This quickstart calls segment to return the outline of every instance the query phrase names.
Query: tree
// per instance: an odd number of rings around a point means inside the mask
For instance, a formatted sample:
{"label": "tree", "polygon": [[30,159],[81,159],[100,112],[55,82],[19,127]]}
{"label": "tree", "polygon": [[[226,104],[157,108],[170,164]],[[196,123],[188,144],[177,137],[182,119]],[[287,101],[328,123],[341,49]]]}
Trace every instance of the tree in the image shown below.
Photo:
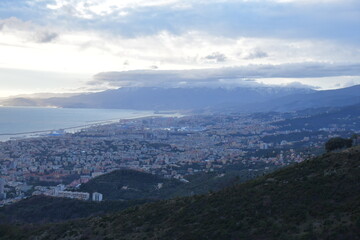
{"label": "tree", "polygon": [[357,134],[353,134],[350,139],[356,139],[360,137],[360,135]]}
{"label": "tree", "polygon": [[325,146],[326,151],[328,152],[339,149],[348,148],[352,146],[352,139],[346,139],[339,137],[329,139],[326,143]]}

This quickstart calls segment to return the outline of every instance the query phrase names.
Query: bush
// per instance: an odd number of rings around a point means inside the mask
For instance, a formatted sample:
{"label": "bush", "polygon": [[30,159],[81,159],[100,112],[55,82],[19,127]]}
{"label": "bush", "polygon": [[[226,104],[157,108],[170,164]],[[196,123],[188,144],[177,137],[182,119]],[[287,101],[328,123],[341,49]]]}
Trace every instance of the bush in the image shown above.
{"label": "bush", "polygon": [[337,138],[332,138],[327,141],[325,145],[325,148],[327,152],[328,152],[339,149],[348,148],[352,147],[352,139],[346,139],[339,137],[335,137]]}

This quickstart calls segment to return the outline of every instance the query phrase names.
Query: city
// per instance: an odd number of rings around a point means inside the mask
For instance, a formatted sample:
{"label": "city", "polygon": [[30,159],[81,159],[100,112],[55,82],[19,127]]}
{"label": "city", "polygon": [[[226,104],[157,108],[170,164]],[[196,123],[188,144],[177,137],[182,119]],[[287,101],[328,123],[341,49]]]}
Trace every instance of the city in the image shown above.
{"label": "city", "polygon": [[122,120],[117,123],[95,126],[73,133],[62,132],[56,136],[49,136],[8,141],[0,143],[0,174],[2,178],[0,188],[3,199],[1,205],[13,203],[33,195],[39,195],[62,196],[81,199],[89,199],[89,192],[84,195],[64,194],[58,194],[58,191],[70,190],[75,191],[82,184],[97,176],[119,169],[132,169],[186,181],[185,176],[202,172],[223,172],[229,169],[236,168],[246,169],[250,171],[264,171],[295,163],[299,163],[324,151],[324,144],[328,139],[338,136],[347,136],[353,132],[352,125],[340,125],[332,124],[330,128],[313,129],[310,125],[308,129],[289,129],[288,124],[289,119],[303,119],[294,112],[290,116],[278,113],[265,117],[254,114],[239,114],[225,115],[219,114],[176,117],[154,117],[126,120]]}

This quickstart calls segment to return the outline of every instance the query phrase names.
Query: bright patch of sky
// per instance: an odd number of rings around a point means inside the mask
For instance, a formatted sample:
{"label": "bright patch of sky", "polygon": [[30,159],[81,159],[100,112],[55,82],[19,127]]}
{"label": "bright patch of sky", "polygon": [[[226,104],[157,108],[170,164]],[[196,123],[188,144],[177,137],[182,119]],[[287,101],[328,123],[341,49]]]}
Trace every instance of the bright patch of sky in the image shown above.
{"label": "bright patch of sky", "polygon": [[[153,77],[153,72],[170,71],[186,71],[186,77],[192,70],[205,69],[212,71],[230,71],[226,75],[229,79],[244,78],[267,84],[281,84],[296,82],[325,89],[339,88],[360,83],[359,73],[355,71],[345,72],[356,64],[360,64],[360,5],[358,0],[323,0],[319,1],[299,0],[157,0],[150,1],[138,0],[1,0],[0,5],[0,96],[7,96],[15,93],[52,92],[74,92],[106,89],[110,87],[140,86],[144,83],[139,79],[145,76]],[[237,72],[235,76],[230,76],[232,68],[257,69],[261,72],[264,66],[283,68],[287,64],[305,65],[312,75],[305,78],[287,74],[281,69],[282,75],[275,77],[247,75]],[[309,64],[316,66],[324,65],[330,71],[333,64],[337,74],[320,76],[318,72],[309,70]],[[95,77],[107,72],[117,72],[116,77],[121,77],[116,83]],[[166,86],[167,77],[158,81],[146,82],[146,85]],[[217,79],[217,83],[226,85],[227,81]],[[129,70],[132,78],[123,78]],[[339,77],[339,65],[344,69]],[[191,77],[187,82],[191,87]]]}

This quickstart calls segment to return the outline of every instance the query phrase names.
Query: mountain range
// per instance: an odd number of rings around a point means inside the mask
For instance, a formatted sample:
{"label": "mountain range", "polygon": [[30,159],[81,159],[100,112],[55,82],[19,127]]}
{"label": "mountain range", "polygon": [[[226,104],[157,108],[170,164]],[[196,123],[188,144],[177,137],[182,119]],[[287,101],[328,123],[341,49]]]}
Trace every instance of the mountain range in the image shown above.
{"label": "mountain range", "polygon": [[48,106],[68,108],[96,108],[119,109],[152,110],[203,110],[249,112],[278,111],[291,111],[312,108],[339,106],[345,106],[360,103],[360,84],[352,87],[340,89],[332,90],[317,91],[307,88],[273,87],[241,87],[229,89],[221,88],[207,88],[203,87],[193,88],[162,88],[144,87],[122,88],[95,93],[90,93],[67,97],[37,98],[11,98],[0,102],[1,105],[8,106]]}

